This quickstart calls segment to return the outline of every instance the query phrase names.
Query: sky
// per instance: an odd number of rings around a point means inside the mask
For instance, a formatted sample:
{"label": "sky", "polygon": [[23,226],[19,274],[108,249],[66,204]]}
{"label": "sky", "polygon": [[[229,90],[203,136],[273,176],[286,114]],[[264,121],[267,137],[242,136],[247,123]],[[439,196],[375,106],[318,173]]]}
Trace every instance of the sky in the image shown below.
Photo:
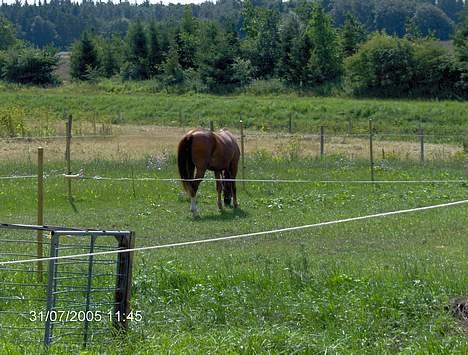
{"label": "sky", "polygon": [[[192,3],[197,4],[208,1],[213,2],[217,2],[214,0],[149,0],[149,2],[153,4],[162,2],[164,4],[172,3],[175,4],[188,4]],[[144,0],[128,0],[132,5],[136,2],[139,4],[144,2]],[[5,3],[10,4],[15,3],[15,0],[0,0],[1,1]],[[34,0],[28,0],[29,5],[30,4],[34,4]],[[112,0],[115,4],[119,2],[119,0]],[[72,2],[82,2],[79,0],[72,0]],[[20,0],[23,4],[26,0]],[[107,0],[102,0],[103,2],[107,2]],[[37,2],[40,0],[36,0]],[[96,1],[98,0],[93,0]]]}

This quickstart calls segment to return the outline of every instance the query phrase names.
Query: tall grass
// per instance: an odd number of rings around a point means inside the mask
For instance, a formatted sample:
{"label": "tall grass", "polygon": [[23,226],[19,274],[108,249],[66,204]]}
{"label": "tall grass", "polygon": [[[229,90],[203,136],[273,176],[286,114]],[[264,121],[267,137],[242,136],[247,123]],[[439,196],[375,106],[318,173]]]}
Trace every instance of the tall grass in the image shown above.
{"label": "tall grass", "polygon": [[292,118],[294,131],[317,132],[319,126],[324,125],[331,132],[348,132],[351,126],[354,133],[367,132],[368,119],[373,119],[376,130],[382,132],[416,132],[419,127],[426,128],[426,133],[441,134],[462,134],[467,122],[466,103],[453,101],[395,100],[313,97],[287,93],[276,95],[261,95],[243,94],[224,96],[193,94],[176,95],[152,92],[152,83],[135,84],[127,83],[104,82],[98,85],[74,84],[58,88],[42,89],[23,87],[11,87],[0,92],[0,104],[13,106],[34,114],[27,116],[29,122],[34,122],[36,117],[48,115],[60,119],[65,111],[73,113],[76,119],[91,120],[96,114],[98,122],[109,121],[120,124],[129,123],[184,126],[208,126],[210,120],[214,121],[216,126],[237,126],[240,117],[248,127],[266,130],[287,130],[289,118]]}

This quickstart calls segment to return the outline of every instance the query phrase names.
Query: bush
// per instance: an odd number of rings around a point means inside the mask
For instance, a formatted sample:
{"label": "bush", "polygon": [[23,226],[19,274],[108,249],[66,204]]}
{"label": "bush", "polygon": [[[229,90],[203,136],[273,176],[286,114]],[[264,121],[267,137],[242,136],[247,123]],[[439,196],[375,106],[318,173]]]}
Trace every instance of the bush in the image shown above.
{"label": "bush", "polygon": [[462,63],[458,63],[452,53],[438,42],[429,40],[417,42],[414,46],[414,74],[412,95],[417,96],[427,96],[441,98],[449,98],[466,96],[467,90],[462,88],[467,84],[463,80],[463,75],[467,75],[466,67],[463,69]]}
{"label": "bush", "polygon": [[41,85],[56,84],[57,80],[53,73],[58,63],[58,57],[52,52],[47,50],[28,48],[15,48],[9,50],[4,58],[3,62],[0,66],[2,70],[2,78],[9,82],[15,83]]}
{"label": "bush", "polygon": [[346,64],[347,74],[347,78],[355,92],[359,94],[368,94],[386,96],[398,96],[407,94],[411,86],[411,82],[413,77],[414,57],[414,51],[409,41],[405,39],[401,39],[383,34],[375,34],[365,43],[360,47],[357,53],[347,59]]}

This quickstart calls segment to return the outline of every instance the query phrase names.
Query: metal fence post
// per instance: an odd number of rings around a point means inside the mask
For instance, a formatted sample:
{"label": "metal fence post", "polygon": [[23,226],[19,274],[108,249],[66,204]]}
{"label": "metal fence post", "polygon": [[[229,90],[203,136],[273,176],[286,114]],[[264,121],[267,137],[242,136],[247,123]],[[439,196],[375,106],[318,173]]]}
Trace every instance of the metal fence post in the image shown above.
{"label": "metal fence post", "polygon": [[[85,315],[87,315],[90,309],[90,303],[92,283],[93,261],[93,255],[89,255],[88,260],[88,276],[87,274],[86,298]],[[85,316],[84,323],[84,334],[83,345],[86,349],[88,342],[89,325],[89,321],[87,316]],[[91,236],[89,253],[91,254],[94,253],[94,248],[97,236],[93,235]]]}
{"label": "metal fence post", "polygon": [[[50,345],[52,341],[53,327],[53,322],[51,321],[51,317],[52,311],[55,307],[55,299],[56,283],[57,261],[56,259],[49,260],[48,273],[48,278],[47,295],[45,327],[44,337],[44,341],[45,345]],[[53,230],[51,233],[50,256],[53,258],[58,256],[58,247],[59,241],[58,234],[57,236]]]}

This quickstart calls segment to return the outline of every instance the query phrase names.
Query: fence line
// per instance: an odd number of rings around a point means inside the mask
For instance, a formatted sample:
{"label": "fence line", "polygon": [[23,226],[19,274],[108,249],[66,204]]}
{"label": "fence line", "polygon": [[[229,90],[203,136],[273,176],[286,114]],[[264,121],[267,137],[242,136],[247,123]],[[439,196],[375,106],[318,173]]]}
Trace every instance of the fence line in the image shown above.
{"label": "fence line", "polygon": [[[63,177],[69,179],[73,179],[105,181],[145,181],[178,182],[187,181],[191,182],[196,181],[208,181],[212,182],[217,181],[253,182],[264,183],[284,183],[329,184],[390,184],[394,183],[399,184],[439,184],[449,184],[468,183],[468,180],[457,179],[447,180],[378,180],[374,181],[368,180],[312,180],[290,179],[227,179],[205,178],[184,179],[176,178],[162,178],[142,177],[138,178],[132,177],[119,177],[97,176],[87,176],[80,174],[57,174],[53,175],[44,175],[45,178],[54,177]],[[13,175],[11,176],[0,176],[0,180],[26,179],[31,178],[37,178],[37,175]]]}
{"label": "fence line", "polygon": [[[284,138],[301,136],[304,138],[315,137],[320,138],[320,133],[304,132],[291,133],[283,132],[250,133],[244,132],[244,136],[257,138],[261,137],[270,138]],[[155,138],[162,137],[166,138],[166,135],[159,134],[145,135],[138,134],[106,135],[93,134],[89,135],[74,135],[72,139],[114,138],[133,138],[150,137]],[[30,136],[0,137],[0,141],[19,140],[25,140],[23,141],[33,140],[66,139],[67,135],[56,135],[52,136]],[[389,136],[392,137],[411,137],[418,138],[421,133],[396,133],[374,132],[375,137]],[[327,137],[331,137],[344,138],[348,137],[367,138],[369,133],[327,133]],[[457,134],[429,134],[425,133],[424,137],[461,138],[465,136],[463,133]],[[172,127],[178,129],[182,127]]]}
{"label": "fence line", "polygon": [[[385,212],[370,215],[354,217],[343,219],[299,226],[284,228],[273,230],[249,233],[237,235],[206,239],[167,244],[149,246],[145,247],[129,248],[109,251],[105,251],[72,255],[68,255],[42,258],[38,259],[13,260],[0,262],[0,266],[5,265],[28,263],[43,261],[76,258],[91,256],[114,254],[160,249],[180,247],[201,244],[223,241],[240,239],[271,234],[275,234],[332,225],[375,218],[429,210],[465,204],[468,200],[461,200],[440,204],[401,210]],[[62,235],[82,234],[82,231],[56,231]],[[87,231],[91,234],[96,233],[102,233],[106,231]]]}
{"label": "fence line", "polygon": [[37,175],[13,175],[11,176],[0,176],[0,180],[7,180],[20,179],[37,178]]}
{"label": "fence line", "polygon": [[421,183],[468,183],[468,180],[379,180],[375,181],[369,180],[300,180],[278,179],[231,179],[201,178],[191,179],[169,178],[149,178],[114,177],[93,176],[71,175],[62,175],[66,178],[77,178],[87,180],[96,180],[119,181],[154,181],[177,182],[187,181],[191,182],[196,181],[220,181],[251,182],[274,183],[322,183],[326,184],[330,183],[345,184],[349,183],[352,184],[365,184],[382,183],[386,184],[397,183],[412,183],[416,184]]}

